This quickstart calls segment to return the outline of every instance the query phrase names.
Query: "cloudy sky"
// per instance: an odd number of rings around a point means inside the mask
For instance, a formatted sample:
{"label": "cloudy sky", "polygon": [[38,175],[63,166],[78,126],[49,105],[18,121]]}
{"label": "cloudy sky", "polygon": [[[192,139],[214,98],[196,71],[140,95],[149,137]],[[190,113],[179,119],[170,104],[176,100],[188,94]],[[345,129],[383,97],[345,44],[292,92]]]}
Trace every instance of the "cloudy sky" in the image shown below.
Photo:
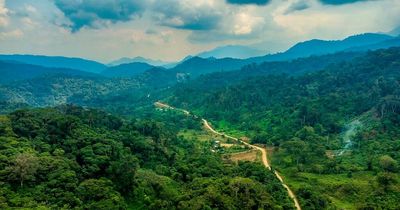
{"label": "cloudy sky", "polygon": [[323,39],[340,39],[353,34],[368,32],[389,32],[400,25],[400,0],[0,0],[0,54],[38,54],[80,57],[106,62],[122,57],[132,57],[139,56],[170,61],[179,60],[188,55],[228,44],[251,46],[266,52],[275,52],[284,50],[296,42],[314,38]]}

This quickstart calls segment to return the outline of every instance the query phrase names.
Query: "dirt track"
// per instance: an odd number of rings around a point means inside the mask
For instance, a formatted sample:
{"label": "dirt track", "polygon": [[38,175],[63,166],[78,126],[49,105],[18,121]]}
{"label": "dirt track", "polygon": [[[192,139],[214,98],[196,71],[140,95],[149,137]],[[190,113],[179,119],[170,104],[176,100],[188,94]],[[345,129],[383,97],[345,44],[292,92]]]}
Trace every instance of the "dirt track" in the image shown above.
{"label": "dirt track", "polygon": [[237,138],[227,135],[223,133],[221,133],[212,128],[207,120],[203,119],[202,119],[204,126],[210,131],[215,134],[228,138],[233,140],[238,141],[254,149],[261,151],[262,155],[262,161],[265,167],[271,170],[271,168],[268,161],[267,156],[266,149],[253,145],[250,144]]}
{"label": "dirt track", "polygon": [[[240,142],[250,147],[258,150],[261,151],[262,155],[262,160],[263,164],[268,170],[272,170],[267,157],[267,152],[265,148],[253,145],[239,139],[220,132],[216,131],[210,124],[206,119],[203,118],[201,119],[206,129],[215,134],[218,135]],[[301,208],[297,199],[293,191],[285,184],[283,179],[281,175],[275,170],[274,171],[275,175],[281,183],[283,187],[287,190],[289,197],[292,199],[297,210],[301,210]],[[160,102],[155,102],[155,106],[156,106],[160,108],[164,108],[176,110],[180,111],[186,114],[186,115],[190,115],[192,114],[188,111],[183,109],[179,109]]]}

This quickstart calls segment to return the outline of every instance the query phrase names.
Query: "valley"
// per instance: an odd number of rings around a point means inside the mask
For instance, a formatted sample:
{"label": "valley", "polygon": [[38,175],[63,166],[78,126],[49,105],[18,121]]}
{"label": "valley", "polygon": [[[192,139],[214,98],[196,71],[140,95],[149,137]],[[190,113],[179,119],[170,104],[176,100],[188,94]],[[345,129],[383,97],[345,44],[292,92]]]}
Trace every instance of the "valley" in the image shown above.
{"label": "valley", "polygon": [[[333,40],[312,39],[300,42],[283,51],[267,54],[254,46],[228,45],[186,55],[184,59],[172,62],[141,57],[125,57],[105,63],[81,58],[43,55],[0,55],[0,209],[281,209],[311,209],[397,209],[400,198],[400,49],[399,34],[365,33]],[[149,30],[145,37],[156,36],[157,32]]]}
{"label": "valley", "polygon": [[[239,142],[249,147],[260,151],[261,153],[261,160],[266,169],[270,170],[271,172],[271,167],[268,160],[267,153],[266,149],[258,146],[252,145],[247,142],[231,136],[224,133],[221,133],[215,130],[206,119],[202,118],[201,121],[202,121],[205,128],[212,133],[222,137],[230,139],[236,142]],[[301,208],[295,195],[291,189],[287,186],[283,180],[282,176],[276,171],[274,171],[274,174],[286,189],[288,191],[288,195],[294,202],[294,204],[297,210],[301,210]],[[160,102],[156,102],[155,104],[156,106],[171,109],[177,109],[166,104]],[[190,112],[186,110],[178,109],[178,110],[183,112],[186,115],[190,115]]]}
{"label": "valley", "polygon": [[[83,168],[75,171],[77,181],[74,185],[82,185],[87,178],[104,177],[117,184],[111,163],[95,162],[111,155],[98,150],[96,140],[88,145],[81,139],[72,132],[77,123],[82,124],[80,129],[103,133],[104,138],[118,139],[135,154],[140,166],[131,166],[136,175],[132,185],[117,191],[124,200],[121,204],[137,208],[151,208],[181,205],[189,206],[206,204],[212,206],[217,204],[207,198],[196,204],[196,192],[189,190],[199,177],[213,183],[217,175],[233,179],[251,177],[252,188],[261,187],[255,196],[270,196],[277,202],[257,201],[254,205],[259,206],[280,205],[286,208],[307,209],[341,208],[355,209],[371,205],[390,206],[398,199],[397,148],[393,142],[397,142],[398,88],[398,70],[399,48],[391,48],[357,55],[343,64],[342,53],[329,55],[333,63],[310,68],[310,60],[320,61],[328,56],[306,58],[288,62],[254,64],[237,71],[212,73],[182,81],[177,81],[173,70],[151,69],[132,77],[122,78],[106,78],[90,75],[32,75],[33,79],[4,85],[1,93],[5,102],[5,116],[3,138],[11,140],[13,136],[17,136],[35,151],[32,159],[41,158],[43,152],[52,152],[51,158],[56,158],[55,151],[61,149],[67,152],[66,160],[76,161]],[[183,198],[170,194],[164,197],[155,193],[157,189],[146,184],[160,177],[163,182],[156,184],[179,192],[186,192],[188,197]],[[205,169],[189,176],[188,167],[179,165],[183,157],[176,159],[182,153],[186,154],[184,164],[194,161],[214,160],[213,165],[196,165]],[[139,123],[144,119],[145,125],[137,125],[133,127],[138,136],[130,137],[127,132],[129,119]],[[299,68],[302,63],[308,73],[294,72],[290,75],[278,75],[284,69]],[[72,107],[63,107],[66,102],[81,106],[102,108],[105,113]],[[58,143],[58,138],[76,142],[83,141],[76,152],[62,141]],[[251,172],[237,172],[234,167],[263,167]],[[25,185],[35,192],[37,184],[34,179],[26,178]],[[151,192],[151,203],[146,203],[139,190]],[[121,116],[103,121],[103,116],[108,112]],[[71,118],[64,122],[56,116],[66,112]],[[248,174],[261,173],[268,177],[268,181]],[[195,151],[204,158],[196,159],[190,155]],[[81,202],[86,200],[77,191],[75,197]],[[171,147],[177,141],[182,141],[181,148]],[[50,108],[35,109],[35,107],[57,106],[54,111]],[[28,109],[24,111],[15,111],[19,105]],[[266,147],[272,148],[273,156],[267,153]],[[45,147],[37,145],[37,141],[50,145]],[[21,203],[6,203],[10,206],[21,206]],[[155,112],[153,105],[165,111]],[[84,175],[79,171],[95,170]],[[280,190],[278,194],[272,193],[271,188]],[[80,204],[67,201],[71,207]],[[213,174],[208,174],[207,170],[218,170]],[[166,154],[162,160],[158,159],[159,154]],[[238,199],[217,190],[231,199]],[[158,132],[159,126],[168,128]],[[133,187],[128,194],[124,189]],[[245,140],[233,136],[246,136]],[[154,203],[165,199],[166,203]],[[200,132],[205,128],[209,134]],[[205,184],[206,189],[214,184]],[[44,126],[47,130],[36,130]],[[95,155],[92,159],[84,155]],[[12,67],[18,70],[20,64]],[[177,169],[180,175],[173,175]],[[90,146],[89,153],[83,154]],[[40,181],[42,187],[47,182]],[[65,133],[70,128],[72,133]],[[384,202],[378,203],[378,198]]]}

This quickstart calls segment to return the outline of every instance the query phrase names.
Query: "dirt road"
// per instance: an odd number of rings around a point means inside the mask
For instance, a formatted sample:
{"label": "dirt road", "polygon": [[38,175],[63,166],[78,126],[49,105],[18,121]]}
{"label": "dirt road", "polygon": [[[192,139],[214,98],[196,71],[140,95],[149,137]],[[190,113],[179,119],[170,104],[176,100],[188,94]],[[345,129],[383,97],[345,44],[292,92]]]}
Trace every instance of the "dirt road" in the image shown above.
{"label": "dirt road", "polygon": [[268,161],[267,157],[267,153],[265,148],[263,148],[253,145],[250,144],[237,138],[233,137],[223,133],[221,133],[212,128],[208,121],[204,119],[202,119],[204,126],[210,131],[215,134],[228,138],[233,140],[238,141],[254,149],[261,151],[262,155],[262,161],[265,167],[271,170],[271,168]]}
{"label": "dirt road", "polygon": [[[215,134],[218,135],[240,142],[250,147],[258,150],[261,151],[262,155],[262,160],[263,164],[268,170],[272,170],[267,157],[267,152],[265,148],[253,145],[239,139],[223,133],[216,131],[210,124],[206,119],[202,118],[203,125],[204,125],[206,129]],[[281,183],[283,187],[287,190],[288,194],[288,196],[292,199],[297,210],[301,210],[301,208],[297,199],[295,195],[291,189],[285,184],[283,179],[281,175],[275,170],[274,173],[275,175]],[[160,102],[155,102],[155,106],[156,106],[160,108],[164,108],[176,110],[180,111],[186,114],[186,115],[190,115],[192,114],[188,111],[183,109],[179,109]]]}

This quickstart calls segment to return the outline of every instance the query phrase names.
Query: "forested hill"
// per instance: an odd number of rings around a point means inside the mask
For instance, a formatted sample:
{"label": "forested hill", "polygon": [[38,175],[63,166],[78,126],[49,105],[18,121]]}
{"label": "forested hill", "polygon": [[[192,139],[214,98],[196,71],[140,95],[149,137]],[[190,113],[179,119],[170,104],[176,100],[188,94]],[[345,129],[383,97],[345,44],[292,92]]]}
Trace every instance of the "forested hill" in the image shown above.
{"label": "forested hill", "polygon": [[187,85],[183,83],[183,86],[196,90],[216,90],[214,89],[232,85],[245,79],[259,76],[288,74],[289,75],[297,76],[325,69],[329,66],[335,64],[350,61],[354,59],[365,55],[365,53],[355,52],[339,52],[339,53],[316,56],[312,56],[304,58],[300,58],[289,61],[271,62],[264,62],[260,64],[253,63],[242,67],[241,69],[234,71],[221,71],[202,75],[189,81]]}
{"label": "forested hill", "polygon": [[105,65],[98,62],[84,59],[80,58],[73,58],[58,56],[53,56],[31,55],[0,55],[0,60],[5,61],[12,61],[17,62],[34,65],[42,66],[50,68],[62,68],[73,69],[90,72],[95,73],[99,73],[107,67]]}
{"label": "forested hill", "polygon": [[155,67],[146,63],[137,62],[133,62],[135,63],[121,64],[116,66],[112,66],[108,68],[101,72],[101,76],[102,75],[109,77],[132,77],[141,74],[146,71]]}
{"label": "forested hill", "polygon": [[[21,64],[23,67],[27,66],[32,68],[14,68],[15,73],[31,70],[26,76],[30,78],[25,79],[21,76],[11,78],[20,79],[11,83],[10,81],[0,86],[0,102],[8,107],[0,110],[0,114],[19,104],[25,104],[26,106],[37,107],[55,106],[70,103],[106,109],[110,108],[121,113],[123,109],[128,111],[133,109],[144,101],[152,103],[157,99],[155,95],[151,94],[154,91],[174,85],[178,80],[175,73],[172,73],[162,68],[153,68],[141,74],[134,77],[124,78],[107,78],[87,73],[79,75],[72,70],[68,70],[64,73],[56,73],[55,69],[49,69],[31,65]],[[12,69],[3,68],[3,71],[8,71],[13,72]],[[46,70],[43,74],[42,68]]]}
{"label": "forested hill", "polygon": [[20,63],[13,61],[0,61],[0,75],[1,73],[0,83],[1,85],[19,82],[22,80],[28,80],[49,75],[68,75],[72,76],[91,77],[101,77],[93,73],[77,70],[66,68],[51,68],[35,65]]}
{"label": "forested hill", "polygon": [[226,72],[240,69],[242,67],[254,63],[259,64],[265,62],[290,61],[295,59],[313,56],[313,57],[322,55],[333,54],[341,52],[365,52],[369,50],[386,49],[392,47],[400,47],[400,38],[382,34],[366,33],[348,37],[342,40],[319,40],[315,39],[295,44],[294,46],[285,51],[280,53],[272,54],[244,59],[224,58],[218,59],[213,57],[209,58],[193,57],[182,62],[170,70],[186,73],[190,73],[193,78],[203,74],[222,71]]}
{"label": "forested hill", "polygon": [[[328,66],[324,70],[297,76],[281,75],[258,76],[229,83],[229,74],[226,78],[220,73],[218,79],[211,77],[203,77],[194,82],[181,85],[175,89],[173,96],[168,99],[174,106],[192,110],[196,114],[211,119],[218,129],[228,132],[238,132],[251,138],[252,143],[261,143],[276,147],[272,164],[284,171],[296,187],[300,201],[305,209],[343,208],[358,209],[369,208],[396,209],[400,194],[398,167],[400,156],[400,48],[393,48],[386,50],[380,50],[368,53],[351,61]],[[265,65],[252,66],[253,71],[268,71]],[[216,85],[214,81],[225,81],[224,86]],[[362,180],[366,183],[360,183],[355,180]]]}
{"label": "forested hill", "polygon": [[149,69],[137,75],[134,71],[127,70],[133,65],[127,64],[111,68],[107,72],[112,72],[112,76],[120,77],[126,73],[133,75],[126,78],[107,78],[85,72],[81,72],[76,70],[49,68],[24,64],[14,63],[0,63],[0,68],[4,76],[0,81],[4,81],[4,85],[0,86],[0,100],[12,107],[18,104],[25,104],[29,106],[53,106],[67,103],[71,103],[105,109],[121,114],[132,113],[132,110],[139,105],[145,104],[150,105],[155,101],[163,98],[171,94],[169,88],[178,83],[189,83],[194,86],[198,85],[209,88],[217,86],[221,87],[225,85],[240,81],[246,78],[262,75],[287,73],[289,74],[298,75],[323,69],[329,65],[340,62],[348,61],[364,54],[358,53],[347,52],[327,55],[296,59],[292,61],[276,62],[268,62],[261,64],[261,68],[254,64],[243,67],[240,71],[221,72],[204,75],[197,79],[191,75],[184,73],[185,71],[166,69],[144,65]]}
{"label": "forested hill", "polygon": [[[245,78],[239,82],[235,81],[230,86],[231,75],[218,74],[217,80],[211,75],[200,78],[192,83],[181,84],[176,88],[171,101],[176,106],[200,111],[203,115],[216,120],[221,119],[241,124],[245,130],[257,128],[253,123],[255,119],[260,120],[271,115],[277,117],[285,118],[285,135],[275,137],[281,140],[285,139],[298,129],[305,125],[313,126],[320,125],[326,130],[334,132],[340,130],[340,124],[347,120],[360,115],[369,110],[376,109],[389,100],[395,100],[399,97],[400,59],[400,47],[386,50],[380,50],[368,53],[351,61],[331,65],[320,71],[307,73],[299,76],[291,76],[283,74],[268,75]],[[247,67],[252,69],[247,72],[274,72],[270,66],[274,64],[267,63],[262,65]],[[223,87],[217,85],[218,81],[227,81]],[[265,119],[274,127],[273,119]],[[292,69],[296,69],[296,65],[293,65]],[[302,67],[298,66],[301,72]]]}
{"label": "forested hill", "polygon": [[[225,209],[294,209],[292,202],[279,182],[270,171],[266,171],[261,164],[246,162],[237,165],[223,162],[220,155],[211,152],[209,144],[176,136],[179,130],[191,124],[191,129],[200,129],[200,123],[179,115],[173,123],[168,123],[168,114],[158,117],[167,121],[163,123],[152,120],[141,120],[127,121],[101,111],[73,106],[62,106],[55,108],[20,110],[0,118],[0,209],[128,209],[210,209],[214,208]],[[173,112],[172,117],[177,115]]]}

